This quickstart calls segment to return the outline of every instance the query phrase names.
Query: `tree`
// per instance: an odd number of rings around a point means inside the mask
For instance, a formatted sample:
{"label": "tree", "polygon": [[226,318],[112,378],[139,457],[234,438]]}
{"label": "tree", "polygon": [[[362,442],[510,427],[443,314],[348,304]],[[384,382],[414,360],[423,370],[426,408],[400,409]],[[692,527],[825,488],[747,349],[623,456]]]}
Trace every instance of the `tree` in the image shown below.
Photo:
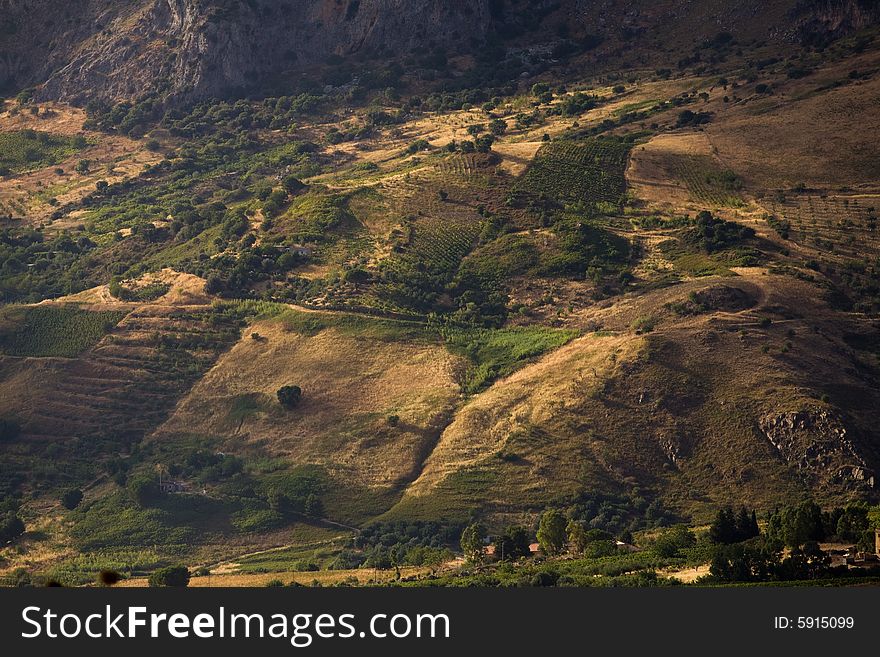
{"label": "tree", "polygon": [[667,530],[660,535],[654,543],[653,550],[658,556],[665,557],[675,557],[679,555],[680,550],[694,546],[696,543],[696,538],[692,532],[684,525],[678,525]]}
{"label": "tree", "polygon": [[149,587],[187,587],[190,580],[190,571],[184,566],[170,566],[158,570],[151,574],[148,580]]}
{"label": "tree", "polygon": [[524,527],[518,526],[512,526],[507,529],[505,533],[497,537],[494,542],[495,552],[496,557],[502,560],[512,561],[522,557],[526,557],[530,555],[529,542],[529,533]]}
{"label": "tree", "polygon": [[157,479],[150,474],[140,474],[130,478],[127,488],[133,500],[141,506],[149,506],[158,500],[161,495]]}
{"label": "tree", "polygon": [[291,194],[295,194],[305,188],[305,184],[300,181],[299,179],[292,175],[288,175],[282,180],[282,185],[287,192]]}
{"label": "tree", "polygon": [[531,89],[531,93],[535,96],[539,96],[550,91],[550,86],[546,83],[540,82],[534,84]]}
{"label": "tree", "polygon": [[284,386],[277,391],[277,396],[281,405],[289,409],[295,408],[300,403],[302,396],[302,391],[300,387],[295,385],[288,386]]}
{"label": "tree", "polygon": [[466,560],[472,563],[482,563],[484,556],[484,541],[485,529],[480,523],[474,523],[465,528],[462,532],[460,540],[460,546]]}
{"label": "tree", "polygon": [[305,499],[303,507],[304,513],[309,516],[320,518],[324,515],[323,503],[319,497],[313,493],[310,493]]}
{"label": "tree", "polygon": [[837,522],[834,533],[842,540],[847,541],[858,541],[861,539],[863,532],[869,528],[868,515],[868,507],[865,505],[858,505],[852,504],[843,509]]}
{"label": "tree", "polygon": [[66,509],[71,510],[75,509],[79,505],[83,498],[83,492],[79,489],[69,489],[61,496],[61,503]]}
{"label": "tree", "polygon": [[97,579],[98,583],[102,586],[113,586],[119,582],[123,577],[118,572],[111,570],[105,569],[98,572]]}
{"label": "tree", "polygon": [[478,152],[483,153],[489,153],[491,150],[495,140],[494,136],[490,134],[485,134],[476,139],[475,143],[475,147]]}
{"label": "tree", "polygon": [[25,526],[22,520],[14,513],[9,512],[0,516],[0,546],[13,540],[25,532]]}
{"label": "tree", "polygon": [[736,518],[736,533],[738,541],[743,541],[760,535],[760,530],[757,523],[756,515],[754,511],[750,513],[744,505],[739,511]]}
{"label": "tree", "polygon": [[775,572],[779,565],[779,555],[771,550],[757,546],[752,546],[748,544],[739,544],[735,545],[721,545],[716,549],[710,565],[710,574],[715,578],[721,581],[741,582],[750,581],[764,581],[770,579]]}
{"label": "tree", "polygon": [[574,554],[582,554],[585,550],[588,541],[587,537],[587,533],[582,523],[575,520],[570,520],[566,527],[566,536],[569,548]]}
{"label": "tree", "polygon": [[268,493],[267,497],[267,501],[271,510],[284,515],[291,513],[293,509],[292,503],[289,497],[283,492],[276,488],[272,488]]}
{"label": "tree", "polygon": [[501,136],[505,134],[507,130],[507,124],[505,120],[498,118],[500,119],[493,119],[489,125],[489,129],[492,134],[496,136]]}
{"label": "tree", "polygon": [[710,526],[708,534],[710,539],[713,543],[724,544],[736,543],[736,521],[732,507],[728,506],[718,511],[714,520]]}
{"label": "tree", "polygon": [[548,555],[557,555],[564,551],[566,535],[566,522],[564,516],[556,509],[545,511],[541,518],[537,535],[538,542],[543,552]]}
{"label": "tree", "polygon": [[79,173],[84,174],[89,172],[91,163],[88,159],[81,159],[75,167],[75,171]]}

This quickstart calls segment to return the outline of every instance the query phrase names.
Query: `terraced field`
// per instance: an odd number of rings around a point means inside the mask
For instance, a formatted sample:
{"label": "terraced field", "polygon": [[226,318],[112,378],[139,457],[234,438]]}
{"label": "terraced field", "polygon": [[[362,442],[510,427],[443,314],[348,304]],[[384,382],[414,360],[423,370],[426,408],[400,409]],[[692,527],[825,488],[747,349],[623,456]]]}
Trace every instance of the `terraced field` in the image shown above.
{"label": "terraced field", "polygon": [[878,215],[880,211],[880,194],[799,194],[773,200],[769,205],[774,217],[789,225],[789,238],[796,242],[822,251],[826,256],[839,258],[862,259],[880,254],[876,239]]}
{"label": "terraced field", "polygon": [[47,440],[112,435],[137,440],[163,421],[178,399],[214,362],[221,351],[239,337],[238,328],[227,321],[213,322],[214,313],[204,307],[177,307],[145,306],[129,313],[113,331],[82,357],[63,368],[51,391],[47,391],[45,402],[31,410],[23,427],[24,437]]}
{"label": "terraced field", "polygon": [[694,199],[703,203],[710,207],[739,207],[743,205],[743,199],[739,192],[742,184],[736,175],[732,172],[721,169],[712,157],[696,155],[678,157],[674,162],[674,176],[684,183]]}
{"label": "terraced field", "polygon": [[7,306],[0,311],[0,353],[12,356],[63,357],[72,358],[94,345],[127,314],[122,311],[92,312],[69,306],[46,305],[42,306]]}
{"label": "terraced field", "polygon": [[517,191],[538,195],[544,194],[560,202],[573,202],[622,204],[626,188],[625,172],[631,145],[620,141],[604,139],[592,139],[581,141],[557,141],[542,147],[538,152],[534,161],[515,187]]}

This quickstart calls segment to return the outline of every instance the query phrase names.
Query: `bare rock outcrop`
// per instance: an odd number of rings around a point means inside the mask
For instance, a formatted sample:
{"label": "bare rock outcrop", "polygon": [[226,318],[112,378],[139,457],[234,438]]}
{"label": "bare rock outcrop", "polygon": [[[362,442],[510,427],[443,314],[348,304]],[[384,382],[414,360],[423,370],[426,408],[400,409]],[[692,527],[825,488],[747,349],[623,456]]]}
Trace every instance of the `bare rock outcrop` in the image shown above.
{"label": "bare rock outcrop", "polygon": [[758,424],[762,433],[779,452],[782,458],[797,469],[802,476],[814,482],[843,485],[844,487],[873,486],[873,474],[850,437],[843,420],[835,413],[822,407],[768,414],[759,419]]}

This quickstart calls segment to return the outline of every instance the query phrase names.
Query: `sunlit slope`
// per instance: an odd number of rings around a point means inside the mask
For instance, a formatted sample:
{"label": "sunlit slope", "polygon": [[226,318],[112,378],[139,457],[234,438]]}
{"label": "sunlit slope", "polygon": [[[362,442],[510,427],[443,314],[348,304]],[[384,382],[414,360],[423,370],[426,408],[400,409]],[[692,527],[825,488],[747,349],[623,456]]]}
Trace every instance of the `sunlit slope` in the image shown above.
{"label": "sunlit slope", "polygon": [[[154,440],[173,440],[176,434],[197,433],[226,439],[230,446],[257,444],[275,456],[295,464],[324,465],[335,480],[335,495],[353,505],[371,496],[392,493],[416,476],[424,459],[429,453],[459,397],[458,373],[463,369],[461,360],[436,343],[419,338],[418,330],[405,323],[330,314],[292,311],[281,318],[257,322],[180,403],[172,417],[156,433]],[[293,410],[282,407],[275,394],[282,386],[300,385],[303,399]],[[352,508],[336,508],[330,510],[351,519]]]}
{"label": "sunlit slope", "polygon": [[[864,376],[868,354],[849,349],[838,336],[833,317],[822,301],[803,302],[810,287],[756,270],[742,270],[741,276],[698,280],[670,290],[645,295],[604,313],[604,323],[614,331],[586,336],[501,381],[466,404],[443,434],[422,473],[388,515],[394,517],[462,518],[475,506],[491,516],[530,513],[549,505],[570,503],[584,493],[624,494],[636,491],[658,497],[667,509],[701,518],[718,505],[744,500],[761,509],[810,494],[831,500],[846,499],[869,488],[872,466],[876,464],[875,433],[867,408],[880,400]],[[652,311],[656,328],[639,336],[628,326],[629,316]],[[667,303],[687,304],[693,292],[708,301],[700,308],[670,310]]]}

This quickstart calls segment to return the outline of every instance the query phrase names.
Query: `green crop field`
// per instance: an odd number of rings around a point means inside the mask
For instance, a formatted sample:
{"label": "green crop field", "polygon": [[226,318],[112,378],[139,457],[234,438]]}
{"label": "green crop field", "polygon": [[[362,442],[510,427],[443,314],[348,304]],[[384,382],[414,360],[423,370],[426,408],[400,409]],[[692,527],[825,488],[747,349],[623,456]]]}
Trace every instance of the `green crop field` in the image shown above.
{"label": "green crop field", "polygon": [[631,144],[610,139],[592,139],[581,141],[559,141],[546,145],[539,150],[533,163],[528,169],[516,186],[517,191],[544,195],[561,202],[610,203],[616,205],[621,204],[626,190],[625,171]]}
{"label": "green crop field", "polygon": [[5,308],[0,315],[0,351],[7,355],[37,357],[75,357],[95,344],[125,316],[126,312],[92,312],[66,306],[38,306],[28,307],[14,306]]}
{"label": "green crop field", "polygon": [[32,130],[25,130],[16,132],[0,133],[0,175],[21,172],[52,165],[86,147],[86,141],[81,137],[75,137],[71,138]]}
{"label": "green crop field", "polygon": [[743,205],[743,200],[740,193],[743,183],[732,171],[722,170],[717,166],[712,158],[705,156],[689,156],[676,159],[675,175],[684,182],[693,197],[697,200],[714,207],[739,207]]}
{"label": "green crop field", "polygon": [[486,388],[494,381],[512,373],[534,358],[565,345],[577,336],[577,331],[555,329],[538,326],[494,330],[445,328],[441,331],[450,350],[468,357],[472,364],[465,376],[464,386],[465,392],[474,393]]}

